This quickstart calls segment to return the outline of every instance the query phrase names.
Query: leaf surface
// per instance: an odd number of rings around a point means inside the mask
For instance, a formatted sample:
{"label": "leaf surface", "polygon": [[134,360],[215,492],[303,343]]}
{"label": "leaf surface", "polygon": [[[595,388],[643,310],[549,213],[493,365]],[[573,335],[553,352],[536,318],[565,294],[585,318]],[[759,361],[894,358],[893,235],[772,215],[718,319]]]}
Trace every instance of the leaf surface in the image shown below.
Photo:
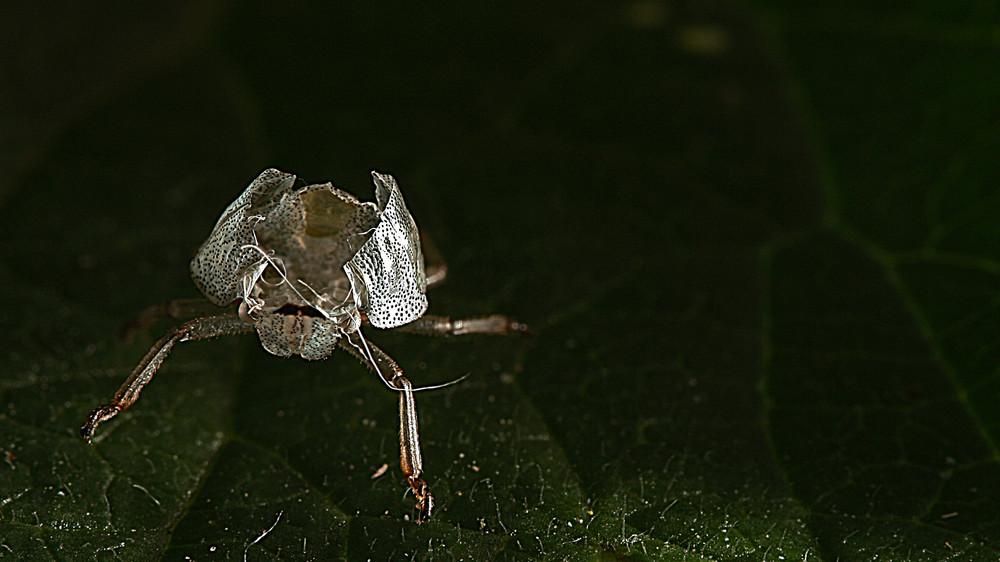
{"label": "leaf surface", "polygon": [[[46,104],[75,111],[37,111],[38,129],[23,146],[7,142],[3,161],[24,164],[0,185],[7,237],[0,254],[0,350],[0,554],[25,559],[166,559],[775,560],[996,560],[1000,546],[997,394],[997,194],[989,179],[995,176],[997,57],[989,9],[910,6],[840,10],[772,0],[748,7],[638,1],[630,3],[475,7],[464,2],[422,9],[386,5],[272,7],[255,3],[125,18],[122,27],[163,31],[163,50],[53,47],[124,78],[95,89],[69,90],[49,54],[10,99],[16,108],[58,84]],[[86,413],[107,400],[170,322],[159,322],[124,342],[117,328],[150,304],[197,296],[186,265],[220,213],[260,170],[271,166],[372,199],[371,168],[394,174],[420,227],[430,233],[449,261],[449,281],[429,293],[430,313],[459,317],[505,313],[532,325],[532,337],[428,339],[372,329],[365,335],[395,357],[418,386],[442,383],[470,373],[460,384],[417,394],[426,474],[438,502],[435,518],[419,527],[398,466],[397,398],[345,353],[317,363],[268,356],[253,336],[180,344],[133,408],[100,427],[91,447],[77,436]]]}

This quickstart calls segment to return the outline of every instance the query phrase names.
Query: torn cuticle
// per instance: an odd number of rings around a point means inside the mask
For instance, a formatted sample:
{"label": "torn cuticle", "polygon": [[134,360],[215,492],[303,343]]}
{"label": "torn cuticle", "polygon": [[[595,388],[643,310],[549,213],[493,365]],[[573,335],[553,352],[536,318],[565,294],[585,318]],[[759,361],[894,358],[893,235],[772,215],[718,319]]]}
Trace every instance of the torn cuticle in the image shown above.
{"label": "torn cuticle", "polygon": [[[231,309],[195,317],[170,330],[152,346],[109,402],[90,413],[79,433],[90,444],[99,425],[132,406],[177,343],[255,332],[266,352],[283,357],[297,355],[310,360],[326,359],[339,346],[372,370],[386,386],[400,395],[400,460],[404,475],[417,499],[418,524],[431,519],[435,499],[424,479],[414,392],[458,384],[469,374],[439,385],[414,388],[394,359],[364,337],[362,325],[433,335],[530,333],[529,327],[501,315],[453,321],[443,316],[427,315],[426,288],[443,283],[448,270],[432,242],[417,228],[393,176],[372,171],[376,202],[363,202],[328,183],[296,187],[296,176],[271,169],[262,172],[224,211],[190,264],[191,280],[212,305]],[[187,309],[174,301],[150,308],[125,327],[127,337],[167,315],[179,319]],[[430,266],[424,262],[423,244],[429,247]]]}

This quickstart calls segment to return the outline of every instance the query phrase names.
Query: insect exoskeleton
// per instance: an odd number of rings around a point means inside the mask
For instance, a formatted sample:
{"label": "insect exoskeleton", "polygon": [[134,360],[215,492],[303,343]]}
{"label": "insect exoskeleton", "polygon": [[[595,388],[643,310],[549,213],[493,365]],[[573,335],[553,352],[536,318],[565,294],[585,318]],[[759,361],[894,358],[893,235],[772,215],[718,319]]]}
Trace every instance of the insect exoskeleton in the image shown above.
{"label": "insect exoskeleton", "polygon": [[[428,304],[425,290],[444,281],[447,269],[433,245],[418,230],[393,176],[372,171],[376,202],[363,202],[330,184],[297,185],[295,176],[271,168],[261,173],[240,196],[227,207],[190,264],[194,283],[211,304],[219,307],[218,313],[190,319],[171,330],[151,348],[109,403],[91,412],[80,432],[90,442],[98,425],[133,405],[176,343],[256,331],[263,347],[272,354],[284,357],[295,355],[311,360],[325,359],[340,346],[377,374],[386,386],[399,394],[401,470],[417,499],[418,523],[430,519],[435,500],[422,476],[423,467],[413,386],[395,360],[363,336],[364,326],[430,335],[501,334],[526,331],[526,326],[499,315],[459,320],[425,314]],[[204,307],[193,301],[175,301],[147,309],[131,327],[141,328],[164,314],[181,319]],[[425,265],[424,246],[430,251],[431,263]]]}

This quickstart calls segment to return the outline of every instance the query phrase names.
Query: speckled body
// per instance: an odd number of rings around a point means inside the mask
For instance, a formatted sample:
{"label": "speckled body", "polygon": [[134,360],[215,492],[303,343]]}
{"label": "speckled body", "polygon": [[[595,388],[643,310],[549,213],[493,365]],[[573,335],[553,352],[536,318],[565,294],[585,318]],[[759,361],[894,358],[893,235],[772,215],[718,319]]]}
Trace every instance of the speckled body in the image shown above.
{"label": "speckled body", "polygon": [[377,203],[360,201],[329,183],[295,187],[295,176],[271,168],[262,172],[240,196],[228,206],[190,264],[193,282],[212,303],[223,306],[239,300],[241,319],[254,325],[264,349],[278,356],[298,355],[315,361],[330,356],[340,338],[358,331],[364,314],[373,326],[390,329],[413,321],[423,315],[427,308],[425,271],[418,231],[393,177],[373,171]]}
{"label": "speckled body", "polygon": [[[223,313],[193,318],[175,327],[154,344],[111,399],[91,412],[79,432],[90,443],[98,426],[131,407],[177,343],[256,332],[265,350],[279,356],[297,355],[310,360],[326,359],[338,345],[369,368],[399,397],[400,468],[417,501],[417,523],[429,520],[436,502],[424,478],[414,394],[416,390],[399,365],[387,354],[362,336],[361,324],[429,335],[502,334],[526,332],[528,327],[501,315],[455,320],[444,316],[424,315],[427,307],[426,288],[443,282],[447,269],[441,259],[432,259],[432,269],[426,272],[419,233],[393,177],[373,171],[377,203],[363,203],[329,183],[295,187],[295,176],[270,168],[261,173],[241,195],[227,207],[190,265],[195,286],[215,305],[229,309]],[[145,325],[163,314],[181,318],[182,300],[147,309],[132,325]],[[430,256],[439,258],[430,244]]]}

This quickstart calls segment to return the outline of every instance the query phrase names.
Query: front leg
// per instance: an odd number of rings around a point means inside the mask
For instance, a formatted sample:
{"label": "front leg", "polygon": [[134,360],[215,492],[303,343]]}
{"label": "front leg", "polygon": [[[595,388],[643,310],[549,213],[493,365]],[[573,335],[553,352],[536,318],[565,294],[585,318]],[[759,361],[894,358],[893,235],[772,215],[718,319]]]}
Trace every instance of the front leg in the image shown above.
{"label": "front leg", "polygon": [[96,429],[99,424],[112,418],[122,411],[130,407],[138,398],[142,390],[151,380],[176,343],[186,341],[205,339],[219,336],[249,332],[253,330],[255,326],[243,323],[237,315],[221,315],[194,319],[175,328],[159,340],[147,353],[116,393],[111,403],[100,406],[90,414],[81,429],[81,436],[89,443],[92,439]]}
{"label": "front leg", "polygon": [[177,320],[186,320],[201,317],[216,316],[220,308],[203,298],[195,299],[176,299],[171,301],[150,306],[139,313],[139,315],[121,327],[120,334],[125,341],[131,341],[132,337],[138,332],[146,329],[162,319],[171,318]]}
{"label": "front leg", "polygon": [[430,519],[434,505],[433,497],[428,486],[421,477],[423,469],[416,410],[414,395],[411,383],[400,373],[393,379],[395,387],[400,390],[399,401],[400,430],[399,435],[401,447],[401,469],[418,501],[416,505],[419,511],[417,522],[422,523]]}
{"label": "front leg", "polygon": [[362,338],[358,332],[345,335],[338,344],[380,376],[385,384],[399,392],[400,444],[400,463],[402,472],[417,499],[416,507],[419,512],[416,522],[421,523],[428,521],[431,517],[434,505],[434,499],[429,487],[422,478],[423,467],[416,407],[412,385],[396,362],[378,347]]}

